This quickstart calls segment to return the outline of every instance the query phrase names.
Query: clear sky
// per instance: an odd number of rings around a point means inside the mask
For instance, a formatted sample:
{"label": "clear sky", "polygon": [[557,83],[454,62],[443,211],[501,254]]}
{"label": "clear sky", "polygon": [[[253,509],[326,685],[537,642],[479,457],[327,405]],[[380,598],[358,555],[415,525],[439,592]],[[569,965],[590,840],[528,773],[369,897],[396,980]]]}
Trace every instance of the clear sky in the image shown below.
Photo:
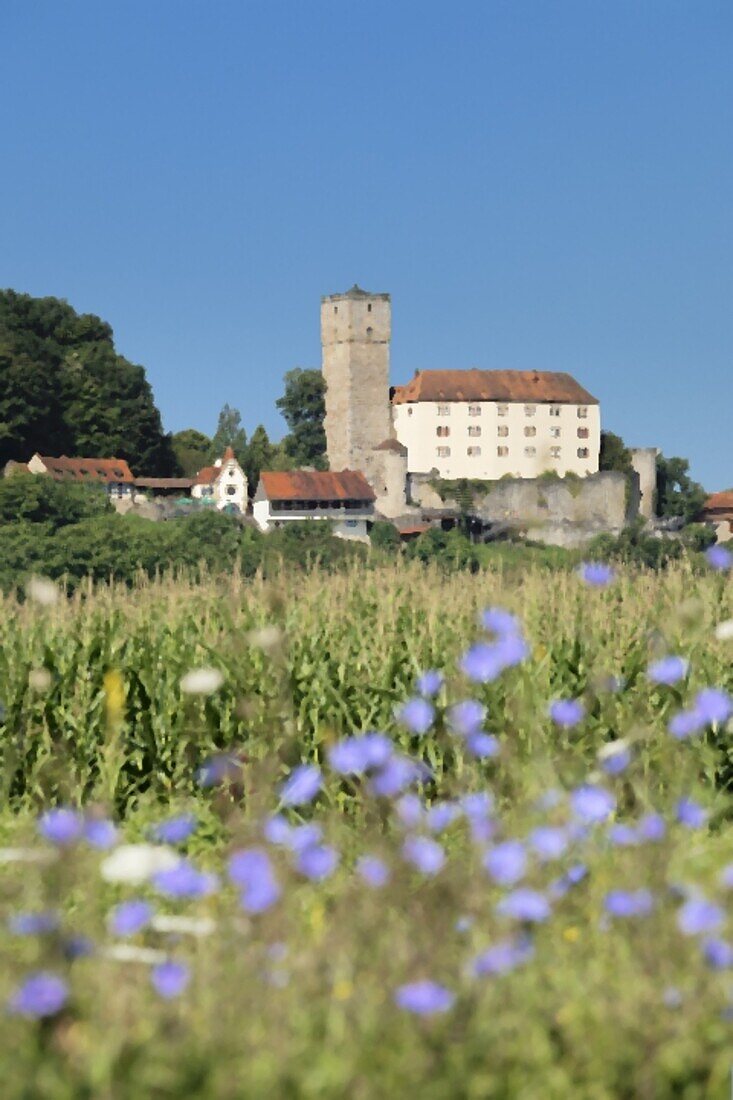
{"label": "clear sky", "polygon": [[733,6],[729,0],[419,0],[63,0],[2,0],[0,10],[0,286],[61,298],[112,323],[119,351],[145,366],[168,430],[193,426],[212,433],[223,402],[239,407],[249,432],[261,421],[276,439],[284,428],[274,407],[286,369],[320,365],[319,298],[354,284],[393,295],[392,381],[406,381],[417,368],[531,368],[569,371],[601,400],[603,423],[634,445],[651,445],[691,458],[693,473],[712,490],[733,485]]}

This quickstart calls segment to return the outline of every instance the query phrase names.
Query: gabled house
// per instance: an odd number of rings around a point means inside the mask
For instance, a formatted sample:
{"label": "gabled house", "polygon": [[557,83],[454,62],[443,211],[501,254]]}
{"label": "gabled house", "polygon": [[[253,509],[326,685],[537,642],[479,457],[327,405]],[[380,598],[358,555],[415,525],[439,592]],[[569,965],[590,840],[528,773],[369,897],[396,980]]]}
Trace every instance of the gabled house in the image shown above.
{"label": "gabled house", "polygon": [[343,538],[364,540],[368,538],[367,523],[374,518],[375,492],[361,473],[349,470],[339,471],[296,470],[279,472],[262,471],[253,502],[253,516],[261,530],[266,532],[283,524],[311,519],[327,521],[332,524],[333,534]]}
{"label": "gabled house", "polygon": [[126,461],[118,458],[77,458],[42,456],[36,452],[27,464],[28,471],[34,474],[50,476],[55,481],[73,481],[79,483],[95,483],[105,485],[110,498],[119,499],[133,495],[134,477]]}
{"label": "gabled house", "polygon": [[193,481],[191,496],[196,500],[214,505],[219,509],[237,510],[242,513],[246,512],[247,504],[247,478],[231,447],[227,447],[222,457],[216,460],[214,464],[199,471]]}
{"label": "gabled house", "polygon": [[701,522],[711,523],[715,527],[718,543],[727,542],[733,539],[733,490],[712,494],[705,502],[698,517]]}

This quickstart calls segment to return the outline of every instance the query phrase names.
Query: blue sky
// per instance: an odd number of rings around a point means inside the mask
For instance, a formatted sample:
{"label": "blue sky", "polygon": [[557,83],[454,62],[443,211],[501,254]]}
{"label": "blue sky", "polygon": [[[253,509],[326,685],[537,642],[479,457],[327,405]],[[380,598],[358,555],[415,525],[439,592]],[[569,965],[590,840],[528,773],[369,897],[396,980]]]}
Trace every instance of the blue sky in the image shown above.
{"label": "blue sky", "polygon": [[604,424],[631,442],[690,457],[693,472],[710,490],[733,485],[732,402],[733,6],[726,0],[543,0],[299,2],[84,0],[3,0],[0,11],[0,284],[37,295],[54,294],[111,322],[120,352],[145,366],[168,430],[194,426],[211,433],[223,402],[239,407],[249,432],[261,421],[277,439],[284,429],[274,407],[286,369],[320,365],[319,298],[354,284],[393,294],[392,381],[406,381],[417,368],[531,368],[570,371],[601,400]]}

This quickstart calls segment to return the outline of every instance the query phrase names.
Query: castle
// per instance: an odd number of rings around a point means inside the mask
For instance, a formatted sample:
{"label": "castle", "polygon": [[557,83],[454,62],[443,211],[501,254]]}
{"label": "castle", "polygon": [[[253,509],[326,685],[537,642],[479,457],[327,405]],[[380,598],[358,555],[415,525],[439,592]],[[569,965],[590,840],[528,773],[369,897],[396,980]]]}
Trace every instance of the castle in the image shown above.
{"label": "castle", "polygon": [[392,518],[408,510],[407,478],[437,476],[448,481],[463,478],[496,481],[505,476],[531,480],[548,471],[585,477],[598,472],[600,441],[600,403],[567,373],[528,371],[435,370],[418,372],[408,384],[390,389],[389,378],[391,323],[391,302],[388,293],[369,293],[356,285],[346,292],[321,298],[321,330],[324,378],[327,386],[325,427],[330,468],[362,471],[376,493],[378,512]]}

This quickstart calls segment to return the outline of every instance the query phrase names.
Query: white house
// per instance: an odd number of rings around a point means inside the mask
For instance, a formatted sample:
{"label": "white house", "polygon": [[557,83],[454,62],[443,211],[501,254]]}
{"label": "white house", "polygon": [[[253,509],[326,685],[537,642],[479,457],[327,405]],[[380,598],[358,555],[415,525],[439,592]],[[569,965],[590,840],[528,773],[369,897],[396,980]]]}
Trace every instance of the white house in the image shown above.
{"label": "white house", "polygon": [[392,398],[393,423],[397,440],[407,448],[409,473],[427,473],[435,469],[442,478],[498,479],[507,474],[519,478],[534,478],[547,470],[584,476],[599,471],[600,415],[599,402],[567,373],[527,371],[473,370],[422,370],[406,385],[395,387]]}
{"label": "white house", "polygon": [[216,460],[214,465],[200,470],[193,480],[191,495],[194,499],[212,503],[220,510],[225,508],[234,509],[244,513],[247,507],[247,478],[231,447],[227,447],[222,458]]}
{"label": "white house", "polygon": [[262,472],[253,503],[253,517],[262,531],[268,531],[285,523],[313,519],[329,521],[332,525],[334,535],[342,538],[364,540],[368,538],[367,521],[373,519],[375,493],[361,473],[347,470],[339,472],[327,471],[295,470],[283,472]]}

